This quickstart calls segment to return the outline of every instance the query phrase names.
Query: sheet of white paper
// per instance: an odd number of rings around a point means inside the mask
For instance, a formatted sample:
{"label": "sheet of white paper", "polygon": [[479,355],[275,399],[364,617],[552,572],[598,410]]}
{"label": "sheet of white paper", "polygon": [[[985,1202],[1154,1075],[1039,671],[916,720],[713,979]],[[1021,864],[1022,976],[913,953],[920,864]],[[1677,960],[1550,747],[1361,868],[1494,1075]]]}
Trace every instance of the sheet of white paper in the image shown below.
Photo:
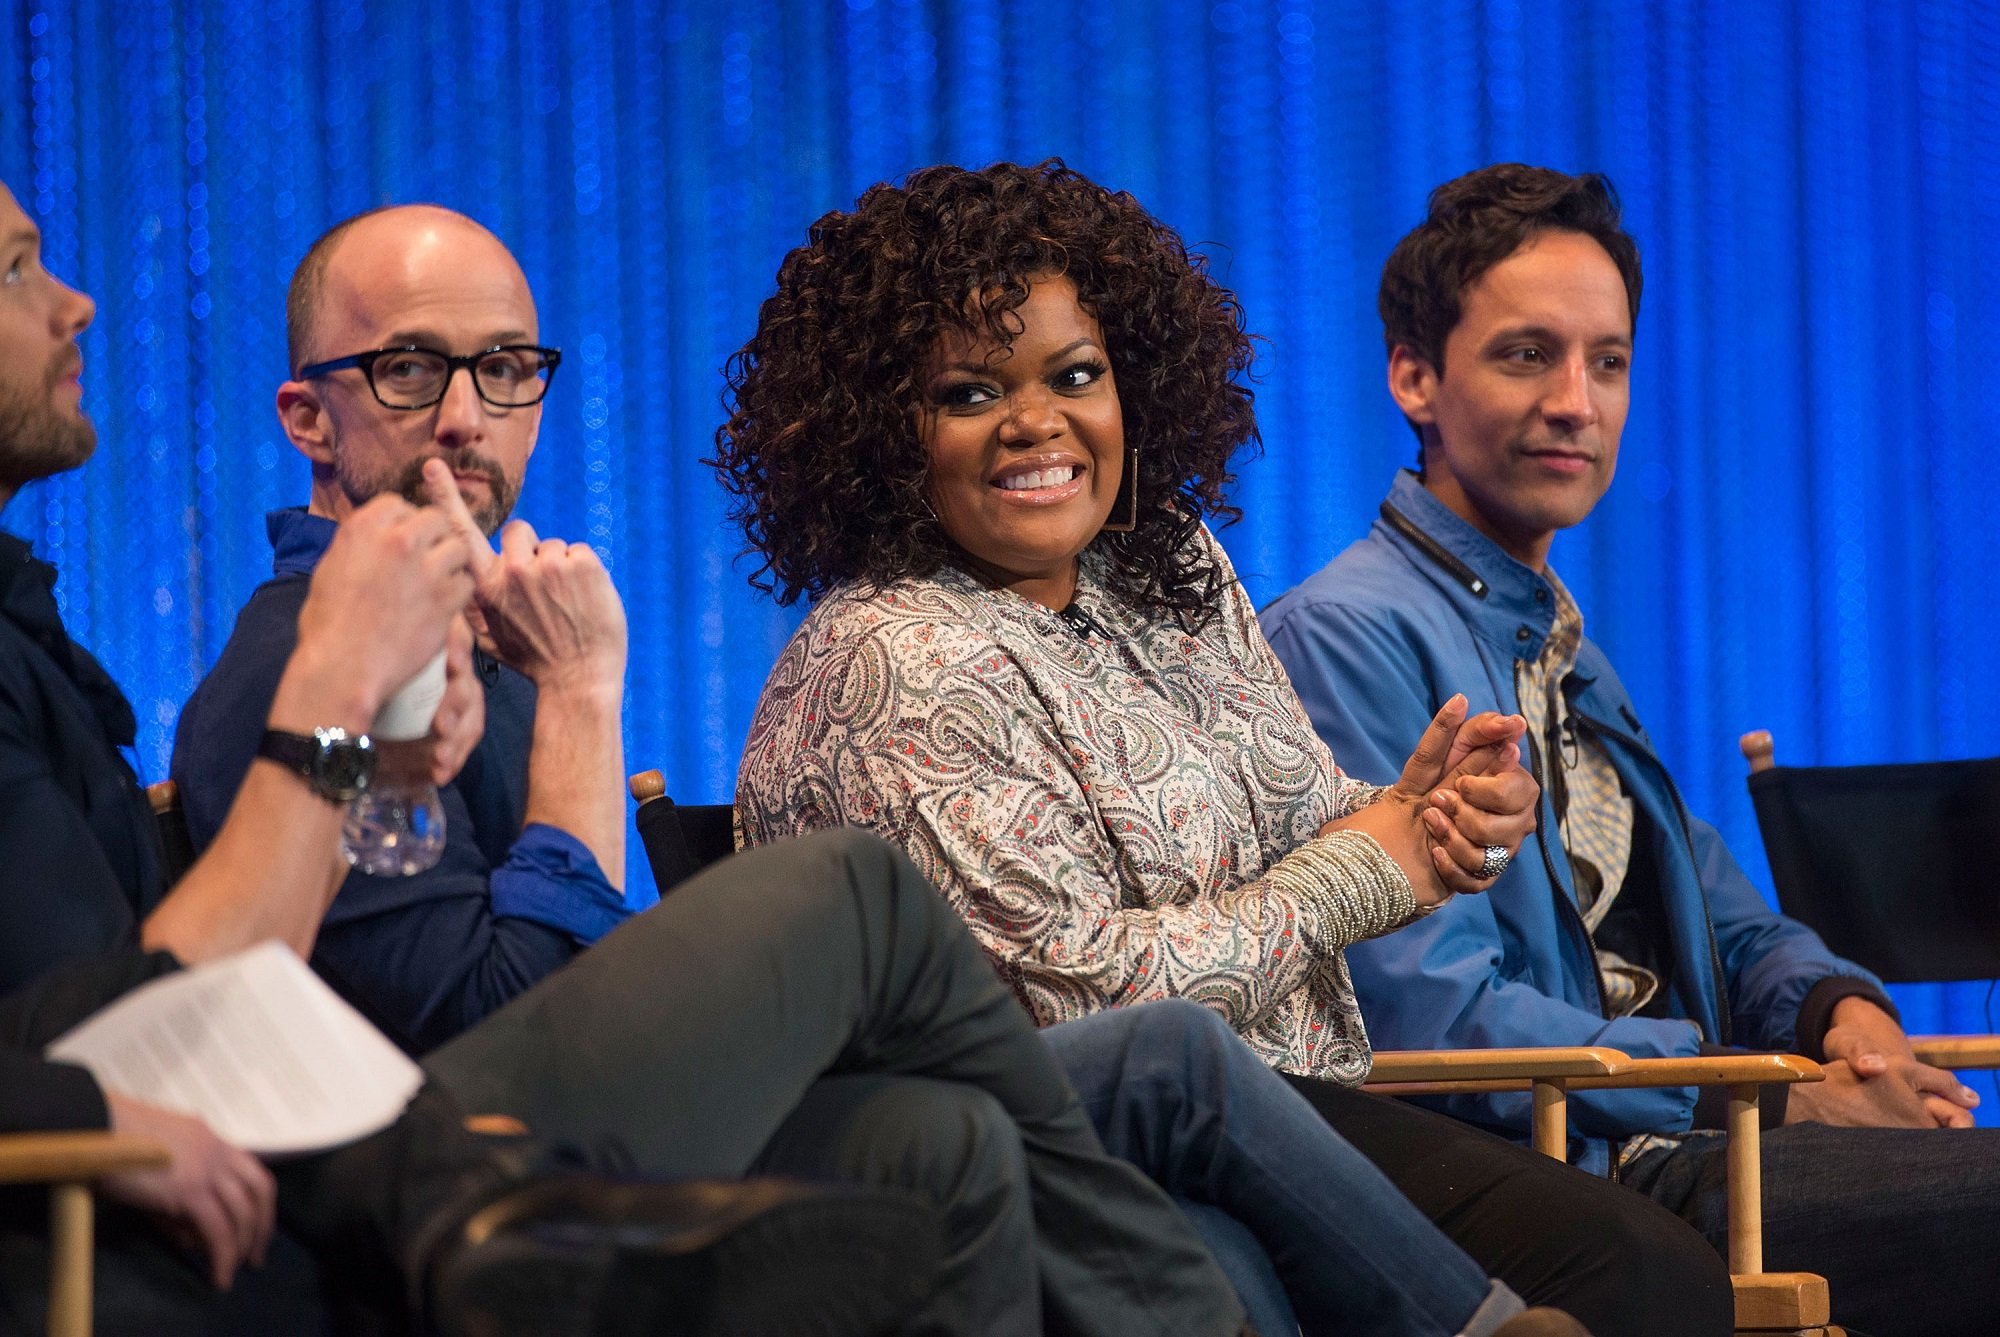
{"label": "sheet of white paper", "polygon": [[201,1117],[224,1139],[260,1155],[295,1154],[344,1144],[385,1127],[397,1117],[424,1080],[422,1072],[283,945],[268,942],[226,958],[158,979],[126,995],[47,1047],[48,1058],[81,1064],[107,1089]]}

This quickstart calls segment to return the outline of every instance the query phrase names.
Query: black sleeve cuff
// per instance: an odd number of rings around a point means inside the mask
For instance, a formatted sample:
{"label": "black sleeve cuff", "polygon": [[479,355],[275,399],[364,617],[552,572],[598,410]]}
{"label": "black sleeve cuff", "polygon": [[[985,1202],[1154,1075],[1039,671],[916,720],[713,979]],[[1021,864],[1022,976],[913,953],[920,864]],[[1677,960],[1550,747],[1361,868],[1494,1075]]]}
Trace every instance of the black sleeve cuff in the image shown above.
{"label": "black sleeve cuff", "polygon": [[1824,1037],[1832,1022],[1832,1013],[1837,1003],[1846,997],[1860,997],[1876,1004],[1900,1024],[1900,1013],[1883,991],[1868,981],[1853,976],[1833,975],[1822,978],[1813,985],[1800,1006],[1795,1029],[1796,1052],[1816,1062],[1825,1062]]}
{"label": "black sleeve cuff", "polygon": [[0,1132],[104,1130],[109,1127],[109,1113],[102,1091],[89,1071],[77,1065],[45,1061],[38,1056],[18,1051],[0,1052],[0,1125]]}
{"label": "black sleeve cuff", "polygon": [[[1691,1120],[1691,1130],[1717,1130],[1727,1128],[1728,1087],[1704,1086],[1699,1089]],[[1761,1087],[1759,1106],[1760,1129],[1767,1131],[1783,1125],[1788,1103],[1789,1084],[1770,1084]],[[1701,1042],[1699,1053],[1704,1056],[1766,1052]]]}

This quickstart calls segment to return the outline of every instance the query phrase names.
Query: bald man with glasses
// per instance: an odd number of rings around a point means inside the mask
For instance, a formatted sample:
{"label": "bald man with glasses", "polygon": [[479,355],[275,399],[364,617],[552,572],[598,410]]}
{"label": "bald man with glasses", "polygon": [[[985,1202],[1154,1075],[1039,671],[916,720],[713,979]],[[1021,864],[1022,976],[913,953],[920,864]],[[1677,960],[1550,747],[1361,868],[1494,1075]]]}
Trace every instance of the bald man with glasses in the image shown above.
{"label": "bald man with glasses", "polygon": [[331,910],[314,964],[407,1050],[420,1054],[464,1030],[599,939],[638,909],[623,896],[626,828],[621,712],[626,646],[624,612],[607,572],[589,547],[542,539],[523,522],[507,523],[536,442],[559,351],[540,344],[536,304],[518,263],[497,238],[470,218],[436,206],[407,206],[372,211],[338,224],[308,250],[291,283],[286,310],[292,375],[275,394],[281,427],[312,468],[308,504],[268,515],[275,575],[252,595],[219,661],[182,712],[173,764],[197,847],[216,832],[260,742],[253,725],[291,643],[307,577],[342,522],[369,498],[389,492],[423,503],[425,462],[442,459],[480,531],[499,536],[502,560],[481,594],[497,611],[476,660],[486,696],[486,735],[459,777],[440,791],[446,842],[436,866],[409,876],[351,874]]}

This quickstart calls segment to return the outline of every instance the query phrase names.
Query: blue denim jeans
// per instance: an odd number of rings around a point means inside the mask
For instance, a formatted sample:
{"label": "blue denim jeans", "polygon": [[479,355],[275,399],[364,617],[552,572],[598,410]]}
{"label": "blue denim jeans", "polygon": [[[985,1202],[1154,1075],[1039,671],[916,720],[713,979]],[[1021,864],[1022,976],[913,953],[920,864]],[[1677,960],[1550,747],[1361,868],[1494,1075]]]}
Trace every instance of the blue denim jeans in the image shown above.
{"label": "blue denim jeans", "polygon": [[[1377,1168],[1345,1142],[1289,1084],[1266,1067],[1213,1011],[1191,1002],[1172,1000],[1110,1011],[1043,1030],[1109,1151],[1137,1165],[1178,1198],[1219,1209],[1248,1229],[1269,1256],[1304,1333],[1448,1334],[1489,1332],[1522,1305],[1419,1212]],[[1196,1213],[1267,1337],[1286,1330],[1256,1294],[1255,1266]]]}
{"label": "blue denim jeans", "polygon": [[[2000,1314],[2000,1129],[1928,1130],[1833,1127],[1808,1122],[1769,1130],[1761,1140],[1765,1266],[1770,1271],[1813,1271],[1828,1278],[1833,1322],[1872,1337],[1913,1337],[1993,1331]],[[1721,1136],[1698,1136],[1643,1154],[1625,1169],[1621,1179],[1692,1224],[1719,1250],[1726,1250],[1727,1204],[1724,1146]]]}

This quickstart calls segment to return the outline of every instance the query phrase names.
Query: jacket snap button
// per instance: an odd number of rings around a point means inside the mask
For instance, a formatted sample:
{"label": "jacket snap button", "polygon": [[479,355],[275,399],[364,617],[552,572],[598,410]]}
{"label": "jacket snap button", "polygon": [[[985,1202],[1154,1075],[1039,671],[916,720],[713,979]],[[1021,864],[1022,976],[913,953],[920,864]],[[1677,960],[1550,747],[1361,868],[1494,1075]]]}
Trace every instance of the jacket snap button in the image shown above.
{"label": "jacket snap button", "polygon": [[1517,629],[1516,637],[1517,641],[1524,643],[1530,640],[1532,636],[1532,632],[1530,628],[1524,625]]}

